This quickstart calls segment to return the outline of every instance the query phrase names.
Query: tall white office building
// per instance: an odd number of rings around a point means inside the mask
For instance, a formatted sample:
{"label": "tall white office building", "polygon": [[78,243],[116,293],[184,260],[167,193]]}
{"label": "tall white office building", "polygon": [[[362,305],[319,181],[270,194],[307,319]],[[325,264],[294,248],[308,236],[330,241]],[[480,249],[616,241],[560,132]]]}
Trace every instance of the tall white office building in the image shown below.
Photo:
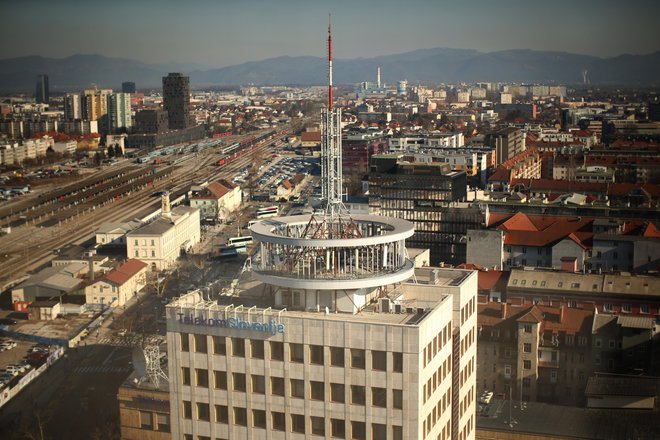
{"label": "tall white office building", "polygon": [[[261,285],[261,293],[218,301],[204,301],[199,292],[190,293],[167,306],[167,336],[170,383],[170,403],[173,439],[301,439],[314,438],[337,439],[475,439],[476,319],[477,272],[461,270],[422,268],[416,270],[416,282],[383,287],[379,295],[355,313],[310,306],[287,308],[275,301],[269,306],[264,300],[274,296],[269,285]],[[349,298],[354,298],[357,292],[343,292]]]}
{"label": "tall white office building", "polygon": [[462,270],[415,268],[406,251],[405,240],[415,233],[409,221],[373,215],[351,215],[341,201],[342,188],[340,109],[333,108],[332,93],[331,35],[328,31],[328,108],[322,110],[322,213],[265,219],[251,226],[252,236],[260,245],[252,260],[252,279],[238,295],[209,299],[199,292],[191,292],[170,303],[166,308],[171,423],[173,439],[244,439],[295,440],[314,438],[421,440],[475,439],[476,317],[477,272]]}

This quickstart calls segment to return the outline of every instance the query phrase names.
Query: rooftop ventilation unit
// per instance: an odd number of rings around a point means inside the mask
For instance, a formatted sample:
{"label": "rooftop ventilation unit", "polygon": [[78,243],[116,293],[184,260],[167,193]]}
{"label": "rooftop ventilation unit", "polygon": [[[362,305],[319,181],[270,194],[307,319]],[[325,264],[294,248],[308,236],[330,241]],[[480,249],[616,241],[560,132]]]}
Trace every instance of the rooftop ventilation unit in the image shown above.
{"label": "rooftop ventilation unit", "polygon": [[379,311],[382,313],[391,313],[391,302],[389,298],[381,298],[379,301]]}

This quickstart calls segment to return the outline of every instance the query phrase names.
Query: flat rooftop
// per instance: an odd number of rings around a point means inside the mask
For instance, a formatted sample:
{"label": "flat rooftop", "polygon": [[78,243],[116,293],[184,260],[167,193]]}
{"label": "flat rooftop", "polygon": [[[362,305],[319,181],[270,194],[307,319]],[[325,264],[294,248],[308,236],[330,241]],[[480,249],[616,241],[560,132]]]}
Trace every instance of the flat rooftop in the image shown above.
{"label": "flat rooftop", "polygon": [[489,405],[479,406],[476,425],[478,430],[493,430],[519,436],[525,434],[549,435],[566,438],[605,440],[636,439],[656,439],[660,429],[660,412],[656,410],[624,410],[592,409],[548,404],[536,402],[524,402],[522,409],[518,400],[512,402],[501,400],[493,400]]}
{"label": "flat rooftop", "polygon": [[[446,293],[446,287],[458,287],[474,271],[438,268],[420,268],[415,270],[415,278],[395,286],[388,286],[383,298],[388,298],[402,305],[402,313],[390,313],[380,312],[378,302],[372,302],[357,313],[339,312],[330,312],[326,314],[324,308],[303,310],[287,310],[282,312],[282,317],[311,319],[332,321],[365,322],[376,324],[401,325],[419,325],[430,311],[451,296]],[[273,306],[271,287],[255,279],[241,280],[241,290],[237,296],[221,296],[216,300],[206,302],[202,306],[198,296],[193,292],[169,303],[168,307],[189,309],[197,306],[196,310],[214,310],[222,311],[229,306],[237,307],[242,305],[245,312],[252,307],[257,308],[252,312],[256,315],[271,307],[270,316],[276,316],[283,307]],[[443,292],[437,289],[444,286]]]}

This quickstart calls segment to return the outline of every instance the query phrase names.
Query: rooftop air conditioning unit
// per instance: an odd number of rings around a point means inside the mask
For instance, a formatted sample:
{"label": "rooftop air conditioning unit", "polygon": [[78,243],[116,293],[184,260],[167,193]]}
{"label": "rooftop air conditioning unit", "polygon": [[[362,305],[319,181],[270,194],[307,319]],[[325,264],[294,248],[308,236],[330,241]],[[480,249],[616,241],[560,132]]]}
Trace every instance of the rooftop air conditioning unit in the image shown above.
{"label": "rooftop air conditioning unit", "polygon": [[400,314],[403,313],[403,308],[401,304],[394,304],[394,313]]}
{"label": "rooftop air conditioning unit", "polygon": [[411,307],[407,307],[406,309],[406,313],[412,314],[415,313],[415,308]]}
{"label": "rooftop air conditioning unit", "polygon": [[391,311],[391,302],[389,298],[381,298],[379,301],[379,311],[382,313],[390,313]]}

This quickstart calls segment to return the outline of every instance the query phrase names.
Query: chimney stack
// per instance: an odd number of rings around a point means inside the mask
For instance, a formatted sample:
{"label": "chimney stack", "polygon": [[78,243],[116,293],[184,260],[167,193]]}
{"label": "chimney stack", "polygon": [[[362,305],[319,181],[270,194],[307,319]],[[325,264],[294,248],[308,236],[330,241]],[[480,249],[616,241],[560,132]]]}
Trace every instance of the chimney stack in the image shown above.
{"label": "chimney stack", "polygon": [[379,64],[377,67],[377,88],[380,89],[381,87],[381,67]]}
{"label": "chimney stack", "polygon": [[561,270],[565,272],[572,272],[574,273],[578,271],[578,259],[575,257],[561,257],[560,262],[561,260]]}
{"label": "chimney stack", "polygon": [[171,208],[169,191],[166,191],[162,194],[161,199],[161,213],[163,217],[171,218]]}

